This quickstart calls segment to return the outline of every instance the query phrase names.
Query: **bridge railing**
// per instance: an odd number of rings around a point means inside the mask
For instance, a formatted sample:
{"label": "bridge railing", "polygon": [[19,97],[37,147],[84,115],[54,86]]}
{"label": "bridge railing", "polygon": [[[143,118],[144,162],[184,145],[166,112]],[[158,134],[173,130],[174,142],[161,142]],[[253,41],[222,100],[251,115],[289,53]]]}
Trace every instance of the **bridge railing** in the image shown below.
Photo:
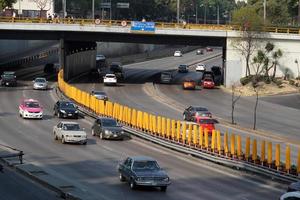
{"label": "bridge railing", "polygon": [[[117,26],[126,27],[131,26],[131,21],[125,20],[109,20],[91,19],[69,18],[55,18],[50,20],[45,18],[34,18],[4,17],[0,17],[0,23],[41,23],[64,24],[71,24],[86,25],[113,26]],[[180,29],[203,30],[216,30],[231,31],[229,30],[236,31],[240,31],[242,30],[240,26],[232,24],[226,25],[204,24],[180,23],[159,22],[155,22],[156,28],[165,29]],[[300,28],[286,27],[277,27],[267,26],[262,28],[262,31],[266,32],[275,33],[298,34],[300,34]]]}

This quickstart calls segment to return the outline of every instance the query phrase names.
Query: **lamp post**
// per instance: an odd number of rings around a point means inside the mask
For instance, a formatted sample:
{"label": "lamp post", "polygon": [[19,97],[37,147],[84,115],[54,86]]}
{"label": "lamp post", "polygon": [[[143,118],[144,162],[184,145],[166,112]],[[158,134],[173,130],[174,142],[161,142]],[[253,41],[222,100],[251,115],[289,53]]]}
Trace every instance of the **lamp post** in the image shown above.
{"label": "lamp post", "polygon": [[196,24],[198,24],[198,5],[196,1],[196,5],[195,8],[196,6],[195,10],[196,14],[195,12],[196,21]]}
{"label": "lamp post", "polygon": [[177,0],[177,22],[179,25],[179,21],[180,9],[180,0]]}
{"label": "lamp post", "polygon": [[203,15],[204,20],[204,24],[206,24],[206,4],[201,4],[200,7],[204,7],[204,17]]}
{"label": "lamp post", "polygon": [[219,17],[219,13],[220,7],[219,9],[219,4],[217,4],[217,23],[219,26],[220,15]]}
{"label": "lamp post", "polygon": [[264,8],[264,13],[263,11],[264,17],[263,15],[264,23],[266,23],[266,0],[264,0],[263,6]]}
{"label": "lamp post", "polygon": [[92,0],[92,19],[95,19],[95,4],[94,0]]}
{"label": "lamp post", "polygon": [[63,18],[66,18],[67,13],[66,12],[66,0],[62,0],[63,16]]}

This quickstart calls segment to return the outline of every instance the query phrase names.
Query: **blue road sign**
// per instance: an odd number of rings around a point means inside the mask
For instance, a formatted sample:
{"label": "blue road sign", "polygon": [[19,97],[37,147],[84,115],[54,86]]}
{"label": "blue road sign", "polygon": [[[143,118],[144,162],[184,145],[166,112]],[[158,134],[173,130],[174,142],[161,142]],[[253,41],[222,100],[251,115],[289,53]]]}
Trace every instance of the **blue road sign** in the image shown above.
{"label": "blue road sign", "polygon": [[155,22],[144,22],[136,21],[132,21],[131,24],[131,31],[144,32],[155,32]]}

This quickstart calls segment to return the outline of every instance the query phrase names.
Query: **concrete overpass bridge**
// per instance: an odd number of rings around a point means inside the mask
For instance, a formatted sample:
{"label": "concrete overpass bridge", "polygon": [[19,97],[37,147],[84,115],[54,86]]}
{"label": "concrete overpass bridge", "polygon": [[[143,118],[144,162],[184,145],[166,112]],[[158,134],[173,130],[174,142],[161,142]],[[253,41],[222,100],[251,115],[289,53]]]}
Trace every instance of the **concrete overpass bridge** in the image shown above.
{"label": "concrete overpass bridge", "polygon": [[[68,80],[73,76],[88,70],[95,65],[96,41],[103,42],[145,43],[152,44],[173,44],[203,46],[222,46],[225,74],[225,85],[229,85],[239,80],[245,73],[245,64],[242,55],[234,48],[233,42],[242,36],[238,26],[222,25],[218,26],[214,25],[178,24],[162,23],[155,23],[155,30],[148,32],[143,31],[137,32],[131,30],[131,22],[117,21],[98,21],[78,19],[74,20],[66,19],[59,21],[48,23],[48,21],[41,19],[22,19],[0,18],[0,39],[45,40],[60,40],[60,59],[65,72],[65,79]],[[291,75],[297,76],[297,68],[295,63],[295,59],[300,59],[300,29],[295,29],[271,27],[266,27],[263,34],[259,35],[256,39],[261,41],[260,45],[269,41],[273,43],[285,53],[281,60],[279,67],[283,73],[286,68],[290,69]],[[76,68],[72,67],[76,64]]]}

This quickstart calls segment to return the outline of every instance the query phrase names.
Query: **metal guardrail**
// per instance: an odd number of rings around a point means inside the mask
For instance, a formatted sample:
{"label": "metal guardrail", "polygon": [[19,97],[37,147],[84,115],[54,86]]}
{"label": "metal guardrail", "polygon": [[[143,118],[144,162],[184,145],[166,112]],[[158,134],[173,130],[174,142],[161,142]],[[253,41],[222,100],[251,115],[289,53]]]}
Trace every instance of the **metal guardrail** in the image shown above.
{"label": "metal guardrail", "polygon": [[[18,158],[20,162],[20,164],[23,164],[23,155],[24,155],[23,151],[12,147],[6,145],[0,144],[0,150],[2,147],[2,149],[4,148],[9,151],[9,152],[5,151],[5,152],[8,152],[2,155],[0,153],[0,159],[9,158],[18,157]],[[10,150],[11,151],[13,151],[13,153],[11,152],[10,154]]]}
{"label": "metal guardrail", "polygon": [[[131,21],[125,20],[101,20],[97,19],[95,20],[91,19],[63,18],[58,19],[58,18],[50,20],[45,18],[28,18],[6,17],[0,17],[0,23],[28,23],[39,24],[43,23],[60,24],[76,24],[84,26],[85,25],[108,26],[108,27],[112,26],[116,26],[125,27],[131,26]],[[242,30],[240,26],[231,24],[227,25],[203,24],[195,24],[189,23],[185,24],[181,23],[155,22],[156,28],[167,29],[180,29],[203,30],[212,30],[235,31],[240,31]],[[261,28],[263,32],[276,33],[296,34],[300,34],[300,28],[282,27],[270,26]]]}

